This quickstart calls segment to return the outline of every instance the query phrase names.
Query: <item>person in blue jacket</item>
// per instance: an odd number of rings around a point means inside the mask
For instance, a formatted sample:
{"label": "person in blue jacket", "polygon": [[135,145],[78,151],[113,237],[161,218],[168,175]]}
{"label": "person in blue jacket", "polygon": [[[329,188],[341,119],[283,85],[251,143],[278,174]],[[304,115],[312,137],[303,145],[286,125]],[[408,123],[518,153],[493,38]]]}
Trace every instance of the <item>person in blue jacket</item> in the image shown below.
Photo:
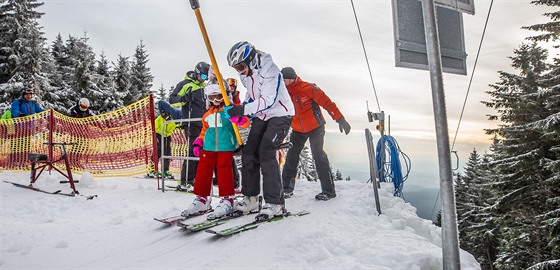
{"label": "person in blue jacket", "polygon": [[[28,166],[27,154],[29,153],[30,143],[30,137],[33,131],[33,121],[25,121],[16,126],[14,137],[11,147],[10,160],[10,166],[13,168],[20,168]],[[31,87],[25,87],[21,89],[21,97],[11,103],[11,110],[12,118],[22,117],[31,115],[45,111],[33,100],[32,100],[34,92]]]}
{"label": "person in blue jacket", "polygon": [[12,118],[27,116],[37,113],[43,112],[44,111],[36,102],[32,100],[34,92],[32,88],[28,87],[24,87],[26,88],[21,89],[21,97],[18,99],[12,102],[11,107]]}

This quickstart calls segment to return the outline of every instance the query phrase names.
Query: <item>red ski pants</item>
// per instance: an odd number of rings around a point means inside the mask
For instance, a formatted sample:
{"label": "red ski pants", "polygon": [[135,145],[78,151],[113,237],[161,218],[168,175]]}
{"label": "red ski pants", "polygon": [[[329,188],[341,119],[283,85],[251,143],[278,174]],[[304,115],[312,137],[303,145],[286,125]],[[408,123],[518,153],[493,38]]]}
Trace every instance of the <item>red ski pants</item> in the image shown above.
{"label": "red ski pants", "polygon": [[234,184],[232,162],[234,151],[222,152],[203,151],[202,149],[196,173],[194,188],[194,194],[206,197],[210,196],[212,184],[214,168],[217,168],[217,178],[220,197],[227,196],[234,196]]}

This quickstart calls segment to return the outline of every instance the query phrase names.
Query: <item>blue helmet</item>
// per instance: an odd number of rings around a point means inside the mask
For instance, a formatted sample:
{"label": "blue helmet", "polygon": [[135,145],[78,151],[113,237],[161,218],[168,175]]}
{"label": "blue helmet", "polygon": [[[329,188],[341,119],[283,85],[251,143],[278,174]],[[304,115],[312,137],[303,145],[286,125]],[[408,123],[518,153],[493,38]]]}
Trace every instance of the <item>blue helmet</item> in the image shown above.
{"label": "blue helmet", "polygon": [[256,50],[253,45],[246,41],[242,41],[235,44],[229,51],[227,57],[228,62],[229,66],[233,67],[241,63],[246,63],[247,65],[252,61],[256,54]]}

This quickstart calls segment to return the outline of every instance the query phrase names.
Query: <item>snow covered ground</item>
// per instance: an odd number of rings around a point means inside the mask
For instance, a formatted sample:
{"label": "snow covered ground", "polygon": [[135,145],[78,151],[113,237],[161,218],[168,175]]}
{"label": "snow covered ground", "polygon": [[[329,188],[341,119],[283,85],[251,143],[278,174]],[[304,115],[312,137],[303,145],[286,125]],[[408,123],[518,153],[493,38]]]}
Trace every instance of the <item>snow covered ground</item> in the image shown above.
{"label": "snow covered ground", "polygon": [[[81,181],[76,186],[83,195],[99,195],[91,201],[84,198],[51,195],[17,187],[0,181],[1,203],[1,219],[0,238],[1,246],[0,269],[298,269],[442,269],[441,229],[432,225],[430,221],[417,217],[415,208],[399,198],[393,197],[391,184],[383,184],[379,194],[383,215],[377,216],[371,185],[353,180],[336,183],[338,197],[326,202],[314,200],[314,195],[321,190],[318,182],[297,181],[295,196],[286,201],[287,209],[294,212],[304,209],[311,211],[310,215],[290,218],[277,222],[263,224],[256,229],[226,238],[218,238],[206,232],[188,234],[176,227],[167,227],[153,220],[154,217],[164,217],[179,214],[195,196],[171,191],[163,193],[157,190],[157,181],[133,177],[115,178],[96,178],[87,173],[74,176]],[[42,175],[34,186],[48,190],[70,191],[68,184],[58,184],[62,177],[53,171],[52,175]],[[0,172],[0,179],[26,184],[30,181],[28,173]],[[461,269],[481,269],[471,254],[461,251]],[[227,222],[222,228],[251,221],[255,216],[246,216]],[[191,221],[201,221],[205,217],[197,217]],[[215,198],[213,206],[219,202]]]}

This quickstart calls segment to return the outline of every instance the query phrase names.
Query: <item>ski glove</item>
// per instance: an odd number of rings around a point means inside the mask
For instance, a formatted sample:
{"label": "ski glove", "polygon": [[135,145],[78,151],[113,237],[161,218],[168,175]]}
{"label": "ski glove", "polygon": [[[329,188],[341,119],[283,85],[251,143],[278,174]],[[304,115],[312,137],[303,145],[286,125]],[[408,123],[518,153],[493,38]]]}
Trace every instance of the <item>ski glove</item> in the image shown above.
{"label": "ski glove", "polygon": [[342,117],[335,121],[339,124],[339,129],[342,134],[343,130],[346,135],[350,132],[351,128],[350,124],[346,121],[344,117]]}
{"label": "ski glove", "polygon": [[243,116],[244,114],[244,106],[242,105],[229,105],[231,106],[226,106],[223,111],[224,111],[226,118],[228,118],[228,119],[235,116]]}
{"label": "ski glove", "polygon": [[183,95],[185,96],[181,96],[181,102],[187,103],[192,102],[193,98],[192,97],[192,93],[188,93],[188,94]]}
{"label": "ski glove", "polygon": [[193,152],[194,156],[199,157],[201,153],[201,150],[203,146],[203,139],[199,138],[197,138],[193,143]]}
{"label": "ski glove", "polygon": [[242,116],[234,116],[230,118],[229,117],[229,121],[239,126],[243,126],[248,121],[248,117]]}

